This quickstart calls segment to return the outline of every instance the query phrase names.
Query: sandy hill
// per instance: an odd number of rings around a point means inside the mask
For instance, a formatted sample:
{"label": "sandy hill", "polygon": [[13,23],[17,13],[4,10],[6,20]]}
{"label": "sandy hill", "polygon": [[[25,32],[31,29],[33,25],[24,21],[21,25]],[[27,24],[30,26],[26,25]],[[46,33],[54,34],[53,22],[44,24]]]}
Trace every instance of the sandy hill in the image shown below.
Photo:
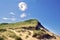
{"label": "sandy hill", "polygon": [[0,26],[0,40],[60,40],[60,37],[56,35],[53,33],[52,33],[49,31],[43,26],[41,24],[37,19],[30,19],[22,22],[10,23],[1,23]]}

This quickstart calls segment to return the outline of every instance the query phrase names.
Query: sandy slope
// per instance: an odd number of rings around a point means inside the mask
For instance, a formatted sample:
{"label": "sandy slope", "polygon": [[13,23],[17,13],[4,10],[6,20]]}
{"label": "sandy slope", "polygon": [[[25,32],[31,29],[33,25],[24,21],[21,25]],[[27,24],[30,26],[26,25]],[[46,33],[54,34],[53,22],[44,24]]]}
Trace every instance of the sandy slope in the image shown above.
{"label": "sandy slope", "polygon": [[[15,38],[12,38],[7,35],[11,35],[8,33],[9,31],[14,33],[17,37],[19,37],[23,40],[39,40],[36,38],[31,36],[33,36],[33,31],[32,30],[20,29],[15,30],[14,28],[14,30],[10,29],[7,29],[7,31],[0,34],[5,36],[5,40],[15,40]],[[50,39],[53,40],[60,40],[60,37],[54,34],[54,35],[56,38],[57,39]],[[52,36],[53,34],[54,33],[52,33],[48,31],[45,32]],[[18,32],[19,31],[21,32]]]}
{"label": "sandy slope", "polygon": [[[39,40],[37,39],[32,37],[33,33],[34,32],[29,30],[25,32],[21,32],[19,33],[14,30],[9,30],[15,33],[16,35],[20,37],[24,40]],[[31,35],[28,35],[28,31],[31,32]],[[22,36],[20,36],[21,33]],[[25,37],[28,36],[28,38]]]}
{"label": "sandy slope", "polygon": [[53,35],[57,38],[55,39],[50,39],[53,40],[60,40],[60,37],[50,32],[45,30],[46,32],[47,33],[52,36]]}

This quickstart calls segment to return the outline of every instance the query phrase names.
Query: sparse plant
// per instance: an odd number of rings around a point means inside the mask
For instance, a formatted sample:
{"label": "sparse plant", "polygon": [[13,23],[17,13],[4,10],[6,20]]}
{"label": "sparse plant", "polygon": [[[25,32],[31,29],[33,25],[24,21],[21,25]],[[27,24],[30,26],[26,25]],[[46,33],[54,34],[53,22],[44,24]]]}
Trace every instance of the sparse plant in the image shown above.
{"label": "sparse plant", "polygon": [[8,30],[5,29],[0,29],[0,32],[4,32]]}
{"label": "sparse plant", "polygon": [[28,31],[29,34],[27,35],[31,35],[31,33],[32,32]]}
{"label": "sparse plant", "polygon": [[39,39],[44,37],[41,37],[47,33],[41,30],[34,30],[34,33],[32,37],[35,37]]}
{"label": "sparse plant", "polygon": [[21,32],[25,32],[27,30],[21,30]]}
{"label": "sparse plant", "polygon": [[30,37],[28,36],[27,34],[26,38]]}
{"label": "sparse plant", "polygon": [[16,35],[15,40],[22,40],[22,38],[17,36]]}
{"label": "sparse plant", "polygon": [[21,30],[16,31],[19,32],[21,32]]}
{"label": "sparse plant", "polygon": [[22,34],[19,35],[22,36]]}
{"label": "sparse plant", "polygon": [[4,40],[4,38],[2,37],[0,37],[0,40]]}

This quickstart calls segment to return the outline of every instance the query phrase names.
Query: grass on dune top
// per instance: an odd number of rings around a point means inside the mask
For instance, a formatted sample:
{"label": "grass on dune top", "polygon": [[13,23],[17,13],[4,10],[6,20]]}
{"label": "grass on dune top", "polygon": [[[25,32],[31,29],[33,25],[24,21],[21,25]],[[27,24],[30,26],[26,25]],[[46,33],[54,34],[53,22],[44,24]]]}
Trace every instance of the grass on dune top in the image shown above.
{"label": "grass on dune top", "polygon": [[38,20],[34,19],[29,19],[31,20],[27,20],[22,22],[10,23],[2,23],[0,24],[0,28],[10,28],[21,27],[27,27],[31,26],[34,27],[38,24]]}

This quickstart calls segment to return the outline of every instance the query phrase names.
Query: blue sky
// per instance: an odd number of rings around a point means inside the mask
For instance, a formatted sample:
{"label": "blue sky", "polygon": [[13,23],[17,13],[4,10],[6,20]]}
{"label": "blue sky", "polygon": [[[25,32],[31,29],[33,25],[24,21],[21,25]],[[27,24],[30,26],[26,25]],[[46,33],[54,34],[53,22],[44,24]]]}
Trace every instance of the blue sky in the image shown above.
{"label": "blue sky", "polygon": [[[0,23],[7,22],[17,22],[22,21],[27,19],[34,18],[38,19],[41,23],[41,24],[51,31],[58,35],[60,35],[60,0],[0,0]],[[25,2],[27,6],[26,5],[27,9],[24,11],[22,11],[20,10],[18,4],[21,2]]]}

